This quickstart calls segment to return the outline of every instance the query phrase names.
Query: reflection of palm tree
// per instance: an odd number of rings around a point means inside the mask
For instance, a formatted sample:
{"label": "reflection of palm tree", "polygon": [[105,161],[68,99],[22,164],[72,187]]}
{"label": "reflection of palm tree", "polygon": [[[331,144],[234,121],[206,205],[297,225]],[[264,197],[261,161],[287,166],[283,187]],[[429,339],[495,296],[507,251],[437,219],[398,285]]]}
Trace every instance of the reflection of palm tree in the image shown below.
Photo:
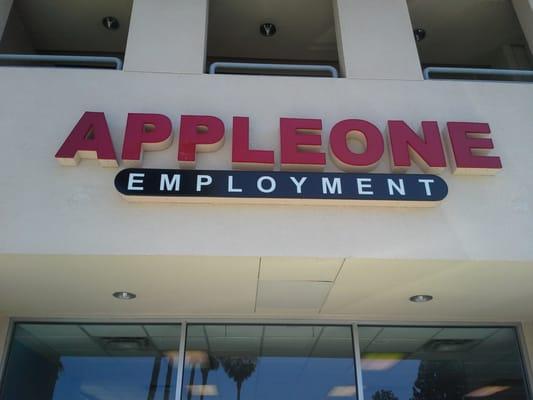
{"label": "reflection of palm tree", "polygon": [[411,400],[462,400],[465,392],[466,380],[463,363],[456,360],[425,360],[420,363],[417,378],[413,386],[413,394]]}
{"label": "reflection of palm tree", "polygon": [[152,374],[150,382],[149,391],[148,390],[147,400],[152,400],[155,398],[157,391],[157,386],[161,364],[161,356],[156,356],[154,359],[154,365],[152,370]]}
{"label": "reflection of palm tree", "polygon": [[[211,370],[215,370],[219,368],[219,364],[218,360],[214,357],[210,355],[208,357],[207,363],[203,364],[202,364],[201,368],[202,380],[202,386],[204,389],[207,383],[209,373]],[[204,392],[202,389],[200,400],[203,400],[204,396]]]}
{"label": "reflection of palm tree", "polygon": [[194,384],[195,375],[196,369],[196,363],[194,363],[193,365],[192,363],[192,368],[189,379],[189,383],[188,387],[189,389],[187,395],[187,399],[190,400],[191,400],[192,396],[192,388]]}
{"label": "reflection of palm tree", "polygon": [[222,365],[226,374],[230,377],[236,382],[237,390],[237,400],[240,400],[242,384],[247,379],[252,375],[255,370],[257,362],[256,358],[234,357],[222,357],[221,360]]}
{"label": "reflection of palm tree", "polygon": [[174,358],[172,357],[168,357],[167,375],[166,376],[164,394],[164,400],[170,400],[171,385],[174,362]]}
{"label": "reflection of palm tree", "polygon": [[372,400],[398,400],[398,397],[390,390],[380,390],[375,392],[372,396]]}
{"label": "reflection of palm tree", "polygon": [[[152,372],[149,389],[147,397],[147,400],[151,400],[155,399],[158,389],[158,383],[161,367],[163,356],[159,355],[154,358],[154,365],[152,369]],[[174,363],[173,357],[167,357],[168,362],[166,375],[165,382],[163,400],[170,400],[170,394],[172,374]]]}

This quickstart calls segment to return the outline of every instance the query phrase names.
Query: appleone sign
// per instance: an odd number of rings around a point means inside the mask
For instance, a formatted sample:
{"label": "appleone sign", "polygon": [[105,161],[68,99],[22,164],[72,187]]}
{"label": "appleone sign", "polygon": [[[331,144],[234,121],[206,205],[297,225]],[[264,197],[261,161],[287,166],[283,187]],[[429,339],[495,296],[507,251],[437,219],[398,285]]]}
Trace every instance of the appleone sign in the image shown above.
{"label": "appleone sign", "polygon": [[[369,174],[386,152],[384,135],[375,125],[363,119],[345,119],[335,124],[330,132],[328,146],[330,158],[342,172],[336,173],[321,173],[326,165],[326,155],[323,150],[322,123],[321,119],[280,118],[280,171],[276,171],[274,150],[250,148],[249,119],[245,117],[232,117],[232,171],[207,171],[195,170],[197,153],[218,151],[223,145],[226,131],[223,121],[215,116],[199,115],[181,115],[176,160],[180,169],[140,169],[143,151],[165,150],[173,140],[171,120],[166,115],[130,113],[127,119],[121,156],[122,164],[133,168],[121,170],[115,178],[116,189],[128,200],[189,201],[210,201],[214,199],[246,202],[267,201],[313,203],[335,200],[340,204],[365,203],[376,205],[428,206],[436,204],[446,197],[448,190],[446,183],[436,175],[405,173],[414,161],[424,172],[437,173],[447,167],[445,151],[437,121],[422,121],[419,135],[402,120],[388,121],[388,144],[392,174]],[[488,124],[473,122],[447,122],[447,137],[453,174],[494,174],[503,167],[500,158],[488,153],[493,147]],[[54,157],[63,165],[77,165],[81,159],[97,159],[104,167],[119,167],[105,115],[101,112],[85,112]],[[364,146],[362,151],[354,151],[348,143],[353,139],[357,140]]]}

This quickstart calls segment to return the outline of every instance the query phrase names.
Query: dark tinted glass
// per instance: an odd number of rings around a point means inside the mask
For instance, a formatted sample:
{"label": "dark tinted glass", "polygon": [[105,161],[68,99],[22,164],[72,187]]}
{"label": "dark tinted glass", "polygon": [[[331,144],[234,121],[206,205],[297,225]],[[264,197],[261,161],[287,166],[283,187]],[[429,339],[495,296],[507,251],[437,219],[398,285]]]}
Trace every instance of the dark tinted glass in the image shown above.
{"label": "dark tinted glass", "polygon": [[481,398],[488,399],[523,400],[528,398],[519,348],[514,328],[400,327],[374,327],[359,327],[361,362],[365,400],[463,400]]}
{"label": "dark tinted glass", "polygon": [[333,397],[355,398],[356,392],[351,327],[321,326],[199,325],[188,325],[187,332],[185,372],[183,383],[182,400],[203,399],[212,398],[234,400],[263,400],[302,399],[309,400]]}
{"label": "dark tinted glass", "polygon": [[2,400],[110,400],[118,399],[139,400],[173,399],[176,391],[178,349],[180,325],[140,325],[16,324],[0,396]]}

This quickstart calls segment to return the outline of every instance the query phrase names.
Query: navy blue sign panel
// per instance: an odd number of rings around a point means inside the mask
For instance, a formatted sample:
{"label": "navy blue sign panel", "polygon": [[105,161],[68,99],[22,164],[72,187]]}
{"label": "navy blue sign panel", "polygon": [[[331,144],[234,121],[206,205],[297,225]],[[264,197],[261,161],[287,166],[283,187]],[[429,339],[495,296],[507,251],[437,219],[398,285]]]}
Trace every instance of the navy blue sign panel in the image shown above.
{"label": "navy blue sign panel", "polygon": [[378,174],[274,172],[242,171],[161,169],[126,169],[119,172],[115,179],[115,188],[129,200],[136,201],[162,200],[167,201],[200,201],[209,202],[218,198],[237,201],[254,202],[276,201],[280,203],[287,203],[291,202],[317,204],[322,203],[327,204],[328,200],[346,204],[354,202],[372,202],[371,205],[429,206],[437,204],[447,196],[448,188],[444,180],[435,175],[417,174]]}

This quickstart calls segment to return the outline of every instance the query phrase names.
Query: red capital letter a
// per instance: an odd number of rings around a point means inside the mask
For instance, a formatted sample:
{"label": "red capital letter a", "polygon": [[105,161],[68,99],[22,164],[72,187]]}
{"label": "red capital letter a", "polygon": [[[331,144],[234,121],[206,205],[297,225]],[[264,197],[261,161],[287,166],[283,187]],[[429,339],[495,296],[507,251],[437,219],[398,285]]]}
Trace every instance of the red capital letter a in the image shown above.
{"label": "red capital letter a", "polygon": [[56,154],[55,157],[61,165],[74,166],[78,164],[81,159],[97,159],[103,167],[117,167],[118,164],[106,119],[104,113],[100,112],[85,112]]}

